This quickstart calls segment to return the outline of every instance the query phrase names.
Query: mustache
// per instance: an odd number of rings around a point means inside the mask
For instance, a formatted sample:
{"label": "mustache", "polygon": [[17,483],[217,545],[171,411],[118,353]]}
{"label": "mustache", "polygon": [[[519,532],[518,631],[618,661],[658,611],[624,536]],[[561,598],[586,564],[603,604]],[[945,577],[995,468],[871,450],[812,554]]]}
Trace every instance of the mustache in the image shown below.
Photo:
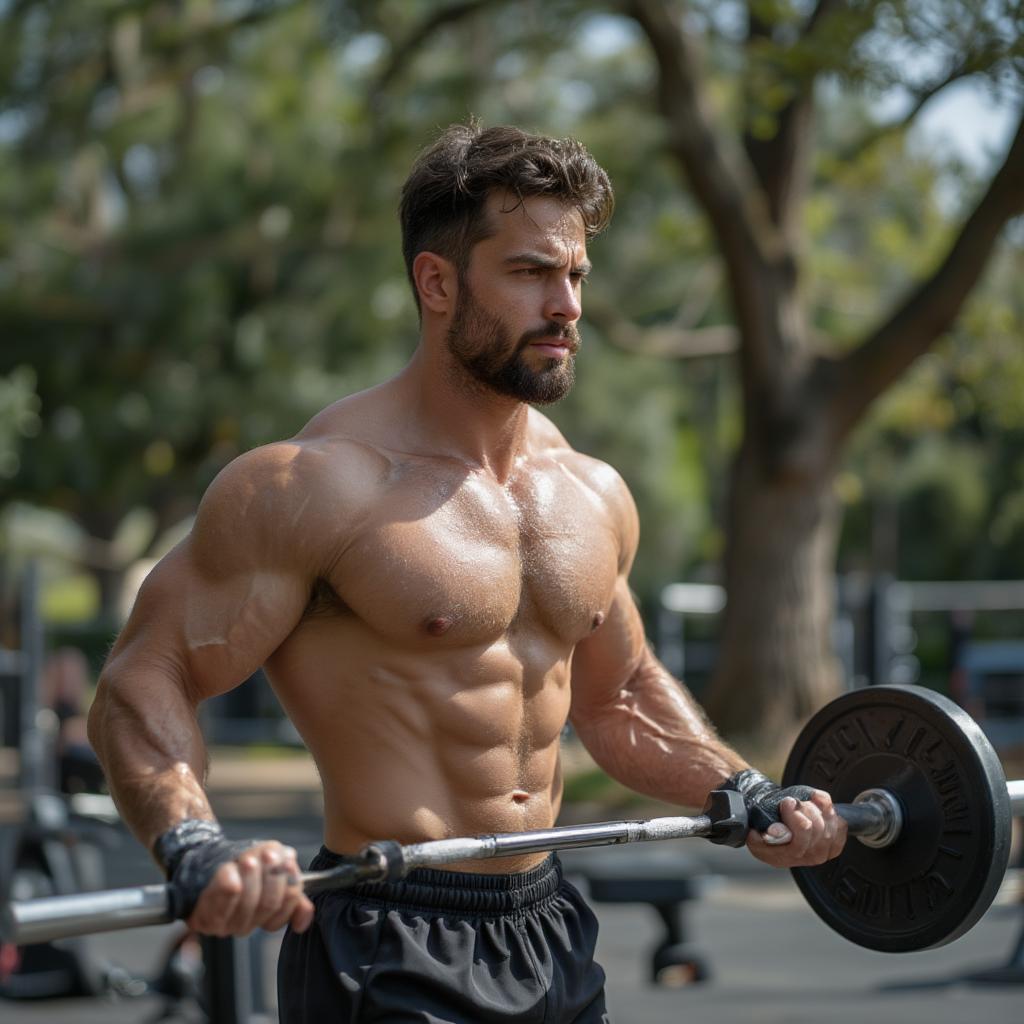
{"label": "mustache", "polygon": [[577,350],[581,343],[581,338],[575,323],[562,325],[555,323],[549,323],[542,327],[524,333],[520,339],[519,350],[523,349],[533,342],[551,338],[568,341],[573,352]]}

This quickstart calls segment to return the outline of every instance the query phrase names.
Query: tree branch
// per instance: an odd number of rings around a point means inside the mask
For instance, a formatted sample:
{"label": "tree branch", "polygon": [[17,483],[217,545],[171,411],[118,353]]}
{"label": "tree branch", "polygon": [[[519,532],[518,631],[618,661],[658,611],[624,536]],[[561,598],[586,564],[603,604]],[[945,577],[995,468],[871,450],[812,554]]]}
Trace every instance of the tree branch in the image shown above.
{"label": "tree branch", "polygon": [[764,198],[754,179],[752,168],[742,159],[731,159],[726,156],[724,141],[717,134],[706,111],[706,103],[698,77],[693,43],[667,9],[664,0],[629,0],[629,11],[646,35],[653,51],[658,71],[658,100],[669,129],[669,146],[683,166],[696,196],[709,217],[722,245],[727,265],[745,269],[752,260],[763,266],[772,262],[779,241],[767,215]]}
{"label": "tree branch", "polygon": [[601,331],[609,342],[618,348],[632,353],[662,357],[685,358],[731,354],[739,348],[739,334],[733,325],[695,326],[706,313],[716,295],[721,275],[721,262],[709,260],[696,268],[690,277],[687,290],[674,317],[655,326],[642,327],[620,312],[617,304],[594,292],[587,294],[585,305],[586,319]]}
{"label": "tree branch", "polygon": [[985,193],[967,218],[942,263],[929,278],[917,286],[899,307],[859,346],[841,360],[840,386],[833,409],[839,438],[844,436],[857,422],[869,404],[891,384],[950,327],[982,273],[1003,228],[1008,220],[1024,212],[1024,116],[1023,112],[1015,135],[1004,160]]}
{"label": "tree branch", "polygon": [[750,165],[739,147],[727,156],[725,143],[710,121],[698,74],[692,42],[662,0],[630,0],[628,10],[650,41],[658,72],[658,102],[668,128],[668,146],[689,179],[694,195],[711,222],[725,266],[742,345],[741,364],[748,401],[754,401],[755,380],[759,396],[770,393],[780,370],[779,353],[785,348],[781,304],[788,288],[795,280],[791,257],[771,220],[767,202]]}
{"label": "tree branch", "polygon": [[616,347],[634,354],[681,359],[728,355],[735,353],[739,346],[739,334],[734,327],[727,325],[717,325],[696,329],[687,329],[675,327],[657,327],[642,329],[629,325],[623,325],[620,329],[608,333],[607,337]]}
{"label": "tree branch", "polygon": [[510,2],[510,0],[464,0],[437,10],[423,21],[412,33],[393,50],[387,65],[377,80],[372,91],[374,96],[378,96],[389,86],[419,49],[436,33],[443,28],[455,23],[497,4]]}
{"label": "tree branch", "polygon": [[892,121],[874,125],[858,138],[842,147],[835,159],[838,164],[851,163],[884,138],[909,126],[928,102],[947,87],[973,74],[978,70],[965,62],[959,62],[946,74],[913,93],[911,106],[903,116]]}
{"label": "tree branch", "polygon": [[612,304],[588,301],[586,316],[615,347],[631,353],[658,357],[691,358],[731,354],[739,348],[739,334],[731,325],[716,325],[695,329],[673,324],[660,325],[646,328],[640,327],[618,313]]}
{"label": "tree branch", "polygon": [[694,328],[705,315],[710,307],[721,284],[722,270],[721,262],[710,259],[698,267],[688,278],[686,290],[673,321],[674,326],[689,329]]}
{"label": "tree branch", "polygon": [[[776,114],[776,130],[770,138],[763,138],[752,133],[748,127],[743,139],[744,148],[766,197],[772,220],[790,238],[794,228],[794,217],[806,183],[806,170],[813,127],[813,90],[817,74],[807,74],[799,77],[791,76],[792,99]],[[797,46],[806,46],[823,21],[846,4],[845,0],[819,0],[803,26]],[[756,42],[770,39],[772,26],[759,18],[751,7],[749,14],[748,53]]]}

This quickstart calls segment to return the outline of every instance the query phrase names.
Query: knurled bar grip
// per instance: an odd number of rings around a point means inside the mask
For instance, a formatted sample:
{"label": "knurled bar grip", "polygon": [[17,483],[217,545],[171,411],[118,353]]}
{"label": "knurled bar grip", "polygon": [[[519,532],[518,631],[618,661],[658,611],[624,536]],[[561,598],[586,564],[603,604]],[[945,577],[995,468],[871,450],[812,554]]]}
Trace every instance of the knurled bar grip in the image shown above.
{"label": "knurled bar grip", "polygon": [[445,864],[470,859],[482,859],[588,847],[706,836],[712,834],[713,822],[708,815],[693,817],[663,817],[645,820],[623,821],[556,827],[548,829],[426,842],[403,847],[403,857],[408,869]]}

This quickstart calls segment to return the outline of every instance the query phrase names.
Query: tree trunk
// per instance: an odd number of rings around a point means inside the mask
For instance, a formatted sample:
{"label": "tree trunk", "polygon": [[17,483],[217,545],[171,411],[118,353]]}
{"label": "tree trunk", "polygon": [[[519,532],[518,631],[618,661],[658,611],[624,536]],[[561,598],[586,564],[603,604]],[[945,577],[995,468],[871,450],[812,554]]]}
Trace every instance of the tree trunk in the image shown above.
{"label": "tree trunk", "polygon": [[772,465],[770,447],[747,441],[739,454],[731,480],[729,544],[725,562],[727,597],[717,668],[706,698],[708,712],[718,728],[733,739],[787,745],[793,731],[807,716],[840,692],[840,670],[830,644],[834,599],[834,560],[841,514],[833,493],[831,466],[792,474]]}

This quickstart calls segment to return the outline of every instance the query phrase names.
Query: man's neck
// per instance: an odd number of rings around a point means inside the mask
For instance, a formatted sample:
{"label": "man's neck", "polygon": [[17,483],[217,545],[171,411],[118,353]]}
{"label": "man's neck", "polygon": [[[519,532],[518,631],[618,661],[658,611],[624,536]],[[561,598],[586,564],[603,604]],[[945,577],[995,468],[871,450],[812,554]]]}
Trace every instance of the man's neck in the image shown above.
{"label": "man's neck", "polygon": [[476,381],[446,351],[430,350],[421,345],[395,382],[408,406],[409,418],[416,424],[418,441],[427,443],[439,453],[463,460],[469,465],[486,471],[503,483],[510,477],[517,459],[526,451],[529,407],[526,403],[498,394]]}

